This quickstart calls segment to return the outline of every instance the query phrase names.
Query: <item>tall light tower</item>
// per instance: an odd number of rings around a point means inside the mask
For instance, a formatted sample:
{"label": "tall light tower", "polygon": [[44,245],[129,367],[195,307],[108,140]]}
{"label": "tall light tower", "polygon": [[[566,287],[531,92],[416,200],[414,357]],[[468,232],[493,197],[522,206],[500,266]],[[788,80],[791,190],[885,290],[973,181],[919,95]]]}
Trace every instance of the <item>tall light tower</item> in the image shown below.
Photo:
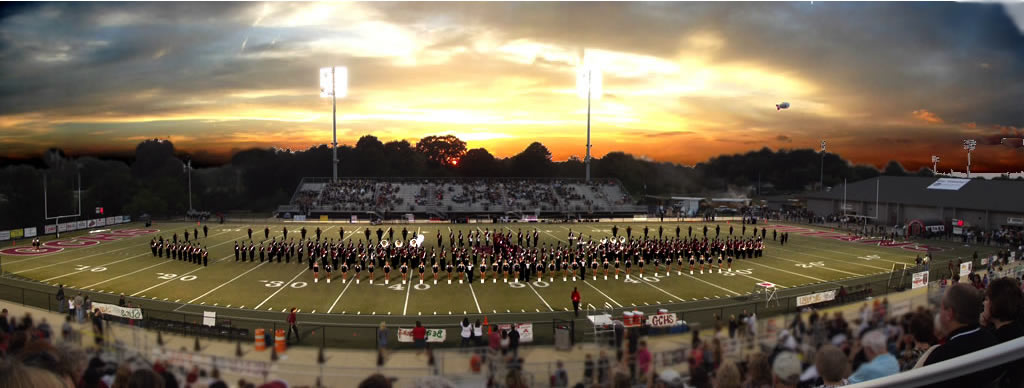
{"label": "tall light tower", "polygon": [[930,157],[933,164],[933,172],[934,174],[938,174],[937,167],[938,162],[939,164],[940,158],[940,157],[934,155]]}
{"label": "tall light tower", "polygon": [[320,68],[320,97],[332,97],[332,116],[333,138],[332,144],[333,148],[332,165],[333,173],[332,178],[332,182],[337,182],[338,178],[337,167],[338,163],[337,150],[336,117],[336,101],[338,97],[344,98],[347,94],[347,90],[348,72],[346,67],[340,66],[334,66],[336,67]]}
{"label": "tall light tower", "polygon": [[820,184],[820,189],[823,193],[824,190],[823,181],[823,168],[824,158],[826,150],[826,141],[822,139],[821,144],[821,163]]}
{"label": "tall light tower", "polygon": [[600,70],[595,64],[587,60],[586,56],[584,56],[582,65],[577,69],[577,89],[579,97],[587,99],[587,140],[585,161],[586,175],[586,181],[590,181],[591,150],[590,129],[591,99],[600,99],[602,94],[602,80]]}
{"label": "tall light tower", "polygon": [[191,181],[191,160],[188,160],[185,166],[184,166],[188,175],[188,189],[189,207],[189,211],[193,210],[192,200]]}
{"label": "tall light tower", "polygon": [[967,177],[969,180],[970,176],[971,152],[976,149],[977,144],[976,140],[971,139],[969,140],[963,140],[963,147],[967,152],[968,159],[967,160]]}

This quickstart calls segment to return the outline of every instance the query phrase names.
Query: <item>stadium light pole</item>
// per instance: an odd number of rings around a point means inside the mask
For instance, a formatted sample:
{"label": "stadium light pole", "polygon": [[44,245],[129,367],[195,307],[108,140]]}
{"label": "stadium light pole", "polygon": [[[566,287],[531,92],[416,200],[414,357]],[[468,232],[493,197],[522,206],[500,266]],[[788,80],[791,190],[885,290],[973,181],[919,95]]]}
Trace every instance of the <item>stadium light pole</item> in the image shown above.
{"label": "stadium light pole", "polygon": [[938,173],[937,169],[937,165],[939,162],[941,157],[933,155],[931,158],[931,160],[933,164],[933,173],[937,175]]}
{"label": "stadium light pole", "polygon": [[976,140],[971,139],[969,140],[963,140],[963,147],[967,152],[967,178],[970,179],[971,152],[976,149],[976,144],[977,144]]}
{"label": "stadium light pole", "polygon": [[191,160],[188,160],[185,166],[187,170],[188,178],[188,189],[189,207],[190,212],[194,209],[192,204],[191,175]]}
{"label": "stadium light pole", "polygon": [[586,177],[586,181],[590,182],[591,148],[591,111],[592,99],[600,99],[602,94],[602,85],[601,72],[594,63],[588,62],[584,56],[583,63],[577,70],[577,90],[579,97],[587,99],[587,139],[585,161]]}
{"label": "stadium light pole", "polygon": [[332,145],[333,149],[332,164],[332,182],[337,182],[338,178],[337,167],[338,163],[337,150],[336,115],[336,101],[339,96],[343,98],[347,95],[348,72],[346,67],[340,66],[333,66],[335,67],[320,68],[320,97],[332,97],[332,118],[333,138]]}
{"label": "stadium light pole", "polygon": [[824,158],[826,150],[826,141],[822,139],[821,144],[821,158],[820,187],[820,191],[824,192],[823,179],[823,168]]}

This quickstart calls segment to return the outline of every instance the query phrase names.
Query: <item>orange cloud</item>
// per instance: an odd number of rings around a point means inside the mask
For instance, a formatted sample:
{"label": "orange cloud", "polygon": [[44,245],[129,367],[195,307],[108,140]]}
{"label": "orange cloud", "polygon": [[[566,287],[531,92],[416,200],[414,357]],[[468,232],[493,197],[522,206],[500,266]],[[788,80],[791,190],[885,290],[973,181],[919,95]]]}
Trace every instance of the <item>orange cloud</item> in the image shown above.
{"label": "orange cloud", "polygon": [[912,111],[912,115],[916,118],[931,124],[941,124],[945,121],[934,113],[924,109]]}
{"label": "orange cloud", "polygon": [[969,123],[964,123],[965,128],[968,129],[972,130],[977,128],[977,124],[974,122],[967,122]]}

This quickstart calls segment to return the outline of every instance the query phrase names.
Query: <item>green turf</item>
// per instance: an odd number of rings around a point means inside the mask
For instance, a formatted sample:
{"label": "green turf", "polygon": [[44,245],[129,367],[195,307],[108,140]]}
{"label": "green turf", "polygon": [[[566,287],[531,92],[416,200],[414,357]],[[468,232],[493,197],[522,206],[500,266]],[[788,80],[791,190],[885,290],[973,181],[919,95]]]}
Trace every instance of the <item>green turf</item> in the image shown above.
{"label": "green turf", "polygon": [[[471,284],[447,284],[444,273],[436,286],[428,268],[426,284],[418,285],[418,274],[411,270],[410,283],[403,285],[396,269],[389,284],[383,284],[383,270],[377,269],[374,285],[366,281],[366,270],[359,284],[341,282],[337,271],[333,283],[315,282],[305,263],[234,262],[233,241],[248,241],[245,229],[252,227],[256,244],[263,240],[263,225],[209,224],[210,237],[199,239],[210,251],[208,268],[150,255],[149,238],[193,230],[195,223],[157,223],[152,226],[161,232],[45,255],[22,257],[3,256],[2,266],[7,280],[26,278],[42,282],[0,286],[0,298],[46,307],[52,303],[53,286],[63,283],[71,294],[83,289],[97,301],[113,303],[122,292],[134,303],[143,307],[148,317],[199,323],[203,311],[217,311],[219,321],[246,328],[281,328],[285,308],[298,307],[306,336],[302,343],[341,346],[373,346],[373,327],[383,319],[394,325],[406,325],[417,319],[429,325],[452,325],[465,314],[474,319],[486,316],[493,322],[534,322],[538,341],[550,343],[552,318],[571,319],[570,293],[575,286],[582,295],[584,307],[617,312],[635,307],[651,314],[659,305],[681,313],[688,322],[710,324],[716,315],[738,314],[744,309],[756,309],[760,314],[791,311],[794,306],[767,307],[760,296],[751,294],[757,283],[766,281],[780,285],[779,295],[788,298],[842,285],[869,283],[884,289],[892,264],[912,264],[917,253],[903,249],[853,243],[791,233],[789,243],[781,247],[768,231],[764,257],[734,261],[732,273],[679,274],[674,265],[669,274],[646,265],[643,281],[634,277],[604,280],[602,269],[595,281],[588,270],[585,280],[563,281],[560,272],[551,280],[549,274],[528,284],[485,281]],[[448,228],[465,233],[476,228],[516,232],[539,229],[542,243],[565,242],[569,229],[593,236],[595,241],[611,235],[612,223],[593,224],[426,224],[398,225],[394,238],[399,238],[402,226],[425,235],[426,248],[434,247],[439,229],[447,245]],[[948,241],[924,241],[948,250],[934,253],[933,278],[945,269],[945,260],[957,257],[969,258],[977,250],[982,257],[993,253],[995,248],[967,247]],[[338,239],[338,226],[344,227],[346,238],[362,242],[367,224],[308,224],[304,225],[311,233],[318,225],[326,238]],[[656,239],[658,226],[664,226],[665,236],[674,237],[677,223],[632,223],[634,238],[643,237],[643,225],[650,227],[650,236]],[[681,224],[683,238],[692,224],[695,236],[701,236],[704,223]],[[289,237],[298,240],[301,225],[288,223]],[[742,225],[718,222],[727,237],[729,225],[738,236]],[[280,238],[282,224],[271,225],[271,238]],[[618,223],[619,234],[624,236],[627,223]],[[88,233],[78,232],[62,236],[65,240]],[[114,228],[143,228],[138,223]],[[709,223],[709,236],[713,237],[715,224]],[[457,330],[450,330],[449,336],[457,336]]]}

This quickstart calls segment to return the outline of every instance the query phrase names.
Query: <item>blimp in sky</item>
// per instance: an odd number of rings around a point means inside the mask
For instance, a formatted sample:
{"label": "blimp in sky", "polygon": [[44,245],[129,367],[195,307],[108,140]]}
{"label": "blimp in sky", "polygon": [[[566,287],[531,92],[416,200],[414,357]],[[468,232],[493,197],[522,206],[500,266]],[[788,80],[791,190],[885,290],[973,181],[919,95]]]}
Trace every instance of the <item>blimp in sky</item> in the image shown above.
{"label": "blimp in sky", "polygon": [[786,102],[781,102],[783,103],[776,104],[777,111],[783,109],[787,109],[790,107],[790,103]]}

